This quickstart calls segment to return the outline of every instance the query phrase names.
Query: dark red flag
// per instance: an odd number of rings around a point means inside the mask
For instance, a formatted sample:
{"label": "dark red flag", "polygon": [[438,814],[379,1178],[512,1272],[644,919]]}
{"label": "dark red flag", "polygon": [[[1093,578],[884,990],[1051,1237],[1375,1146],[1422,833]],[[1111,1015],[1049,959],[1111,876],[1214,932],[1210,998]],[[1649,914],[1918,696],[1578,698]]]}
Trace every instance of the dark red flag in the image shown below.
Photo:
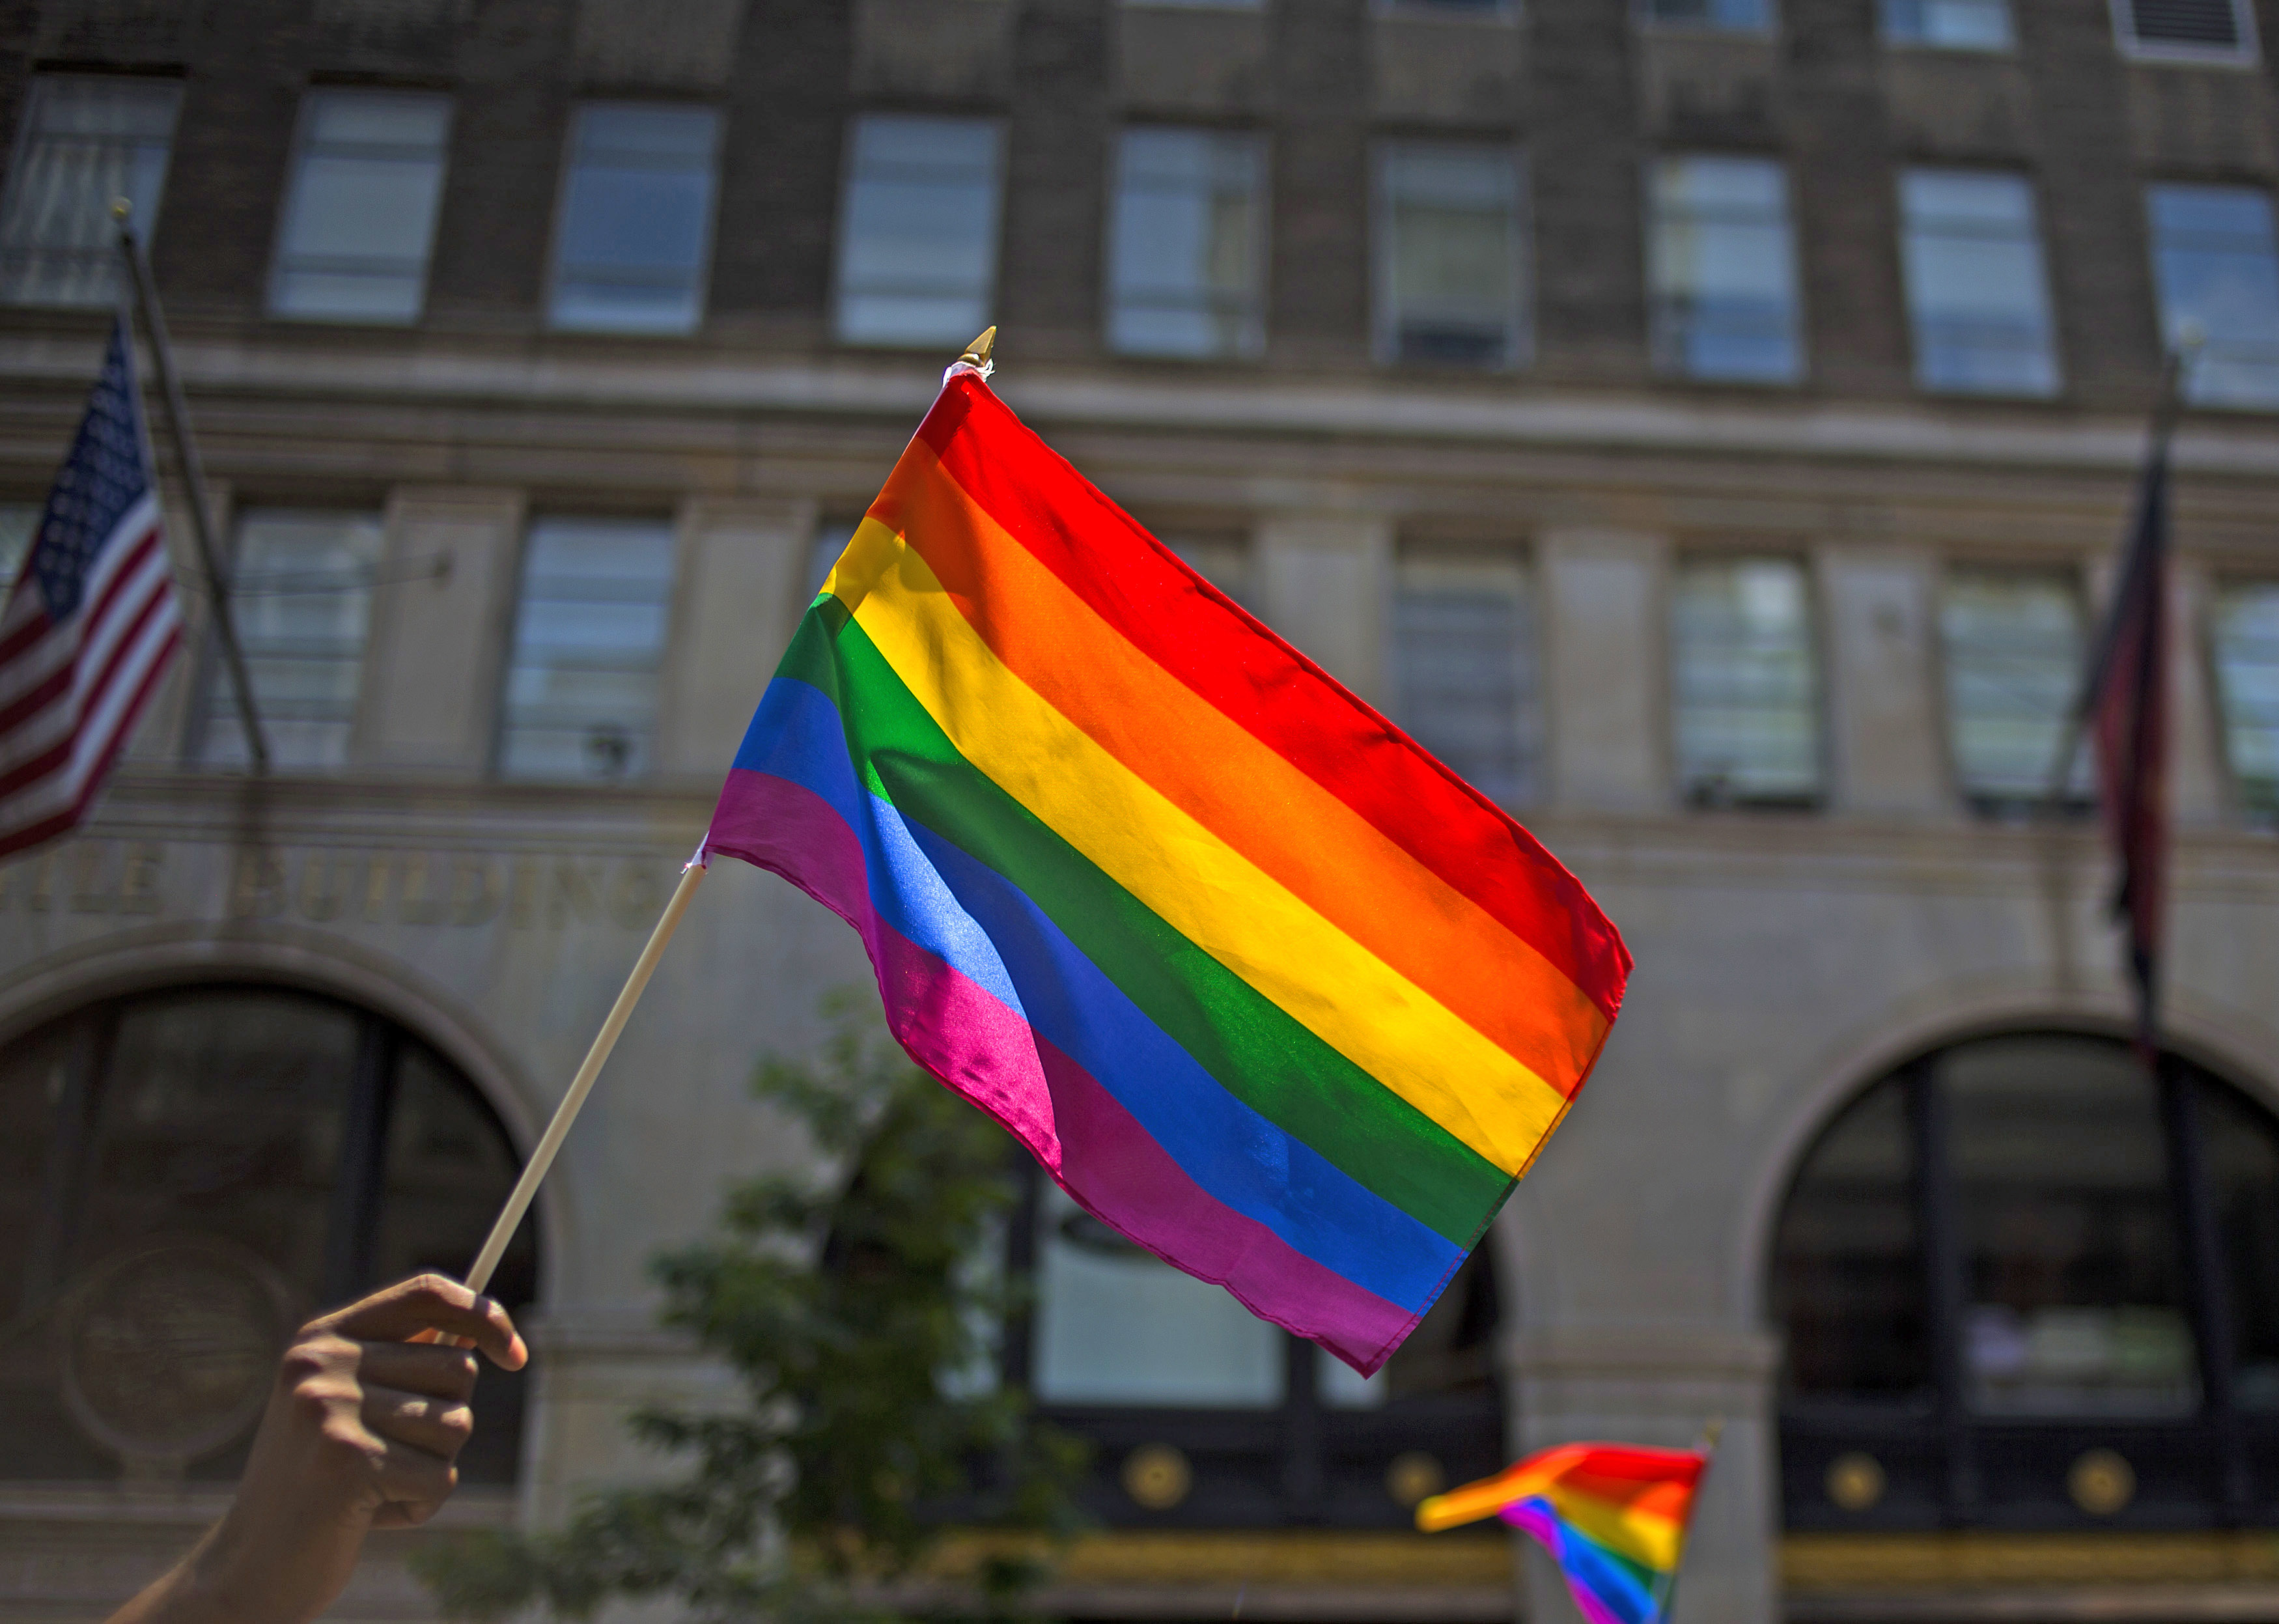
{"label": "dark red flag", "polygon": [[2127,924],[2129,968],[2137,992],[2137,1045],[2150,1059],[2158,1055],[2158,969],[2165,908],[2167,869],[2168,723],[2168,562],[2165,436],[2159,436],[2145,474],[2133,534],[2094,657],[2083,701],[2098,762],[2102,814],[2120,869],[2112,909]]}

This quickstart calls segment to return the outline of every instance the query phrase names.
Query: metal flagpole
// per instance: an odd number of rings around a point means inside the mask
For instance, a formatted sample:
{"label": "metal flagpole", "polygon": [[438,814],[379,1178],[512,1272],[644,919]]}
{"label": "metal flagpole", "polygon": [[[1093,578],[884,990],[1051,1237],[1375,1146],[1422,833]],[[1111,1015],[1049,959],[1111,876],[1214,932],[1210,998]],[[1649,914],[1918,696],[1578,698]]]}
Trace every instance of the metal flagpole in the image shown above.
{"label": "metal flagpole", "polygon": [[269,752],[257,711],[245,662],[235,632],[229,586],[213,537],[203,471],[188,427],[184,396],[173,365],[168,335],[144,249],[131,227],[131,201],[120,196],[112,202],[111,211],[119,227],[119,248],[127,267],[150,341],[179,468],[185,484],[194,537],[209,591],[215,631],[222,650],[255,773],[265,774],[269,767]]}

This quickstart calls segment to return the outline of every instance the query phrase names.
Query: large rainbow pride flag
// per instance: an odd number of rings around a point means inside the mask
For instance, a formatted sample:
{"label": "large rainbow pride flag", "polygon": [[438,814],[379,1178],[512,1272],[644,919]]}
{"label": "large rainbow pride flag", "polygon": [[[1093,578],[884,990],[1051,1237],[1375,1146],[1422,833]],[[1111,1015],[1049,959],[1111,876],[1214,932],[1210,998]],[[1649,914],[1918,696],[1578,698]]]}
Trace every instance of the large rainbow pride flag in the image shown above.
{"label": "large rainbow pride flag", "polygon": [[1577,881],[1518,824],[1179,561],[1054,454],[961,364],[803,618],[736,755],[703,847],[777,871],[845,918],[865,940],[892,1031],[916,1061],[1012,1130],[1077,1202],[1134,1241],[1368,1373],[1379,1367],[1431,1306],[1563,1115],[1608,1038],[1631,963],[1619,935]]}
{"label": "large rainbow pride flag", "polygon": [[1429,1533],[1493,1515],[1535,1537],[1558,1562],[1587,1624],[1657,1624],[1668,1605],[1681,1559],[1696,1490],[1708,1458],[1706,1452],[1583,1443],[1554,1447],[1529,1457],[1496,1475],[1423,1500],[1416,1510],[1416,1525]]}

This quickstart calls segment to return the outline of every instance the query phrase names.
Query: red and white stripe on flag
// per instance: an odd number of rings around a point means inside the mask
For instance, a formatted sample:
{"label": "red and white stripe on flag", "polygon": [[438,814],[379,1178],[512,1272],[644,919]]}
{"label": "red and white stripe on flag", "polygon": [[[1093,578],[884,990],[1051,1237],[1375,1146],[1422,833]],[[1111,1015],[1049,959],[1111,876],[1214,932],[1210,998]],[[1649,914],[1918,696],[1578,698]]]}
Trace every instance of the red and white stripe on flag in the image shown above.
{"label": "red and white stripe on flag", "polygon": [[156,483],[134,386],[131,349],[123,319],[115,328],[101,375],[0,620],[0,859],[67,832],[83,818],[180,641],[182,622],[173,592]]}

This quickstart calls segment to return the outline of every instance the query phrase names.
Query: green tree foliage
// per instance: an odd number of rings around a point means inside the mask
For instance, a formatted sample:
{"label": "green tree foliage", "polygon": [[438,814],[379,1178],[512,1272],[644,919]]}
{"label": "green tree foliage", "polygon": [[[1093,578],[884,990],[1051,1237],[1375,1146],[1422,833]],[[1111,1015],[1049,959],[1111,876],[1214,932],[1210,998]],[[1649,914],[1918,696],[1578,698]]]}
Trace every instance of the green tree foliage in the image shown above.
{"label": "green tree foliage", "polygon": [[[667,1295],[666,1320],[731,1362],[749,1391],[749,1408],[729,1415],[650,1411],[632,1418],[636,1434],[687,1468],[671,1482],[593,1496],[557,1533],[484,1533],[439,1543],[416,1559],[420,1575],[453,1618],[494,1620],[538,1602],[559,1617],[584,1618],[610,1596],[676,1597],[694,1619],[834,1620],[886,1616],[856,1599],[909,1574],[934,1545],[946,1522],[1063,1536],[1077,1526],[1070,1490],[1083,1461],[1076,1442],[1029,1415],[1024,1396],[978,1381],[1009,1304],[1004,1283],[974,1264],[1001,1232],[1012,1195],[1002,1130],[908,1062],[864,1014],[869,998],[840,993],[825,1001],[833,1033],[814,1066],[771,1059],[758,1070],[755,1092],[802,1125],[831,1177],[771,1174],[733,1187],[718,1237],[659,1257],[653,1267]],[[976,1593],[986,1614],[1004,1615],[1040,1573],[1032,1558],[999,1556],[982,1562]]]}

